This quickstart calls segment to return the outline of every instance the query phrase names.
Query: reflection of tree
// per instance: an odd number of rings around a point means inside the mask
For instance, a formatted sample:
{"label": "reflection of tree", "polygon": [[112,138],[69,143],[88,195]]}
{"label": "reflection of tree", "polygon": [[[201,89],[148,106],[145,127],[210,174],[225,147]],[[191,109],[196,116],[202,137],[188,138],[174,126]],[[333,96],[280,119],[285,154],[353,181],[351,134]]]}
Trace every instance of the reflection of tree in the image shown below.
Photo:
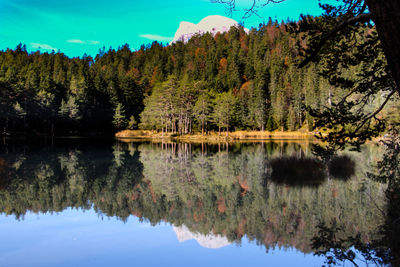
{"label": "reflection of tree", "polygon": [[349,156],[345,155],[341,156],[337,156],[332,158],[328,163],[329,174],[333,177],[337,179],[341,179],[346,180],[352,177],[355,173],[355,163]]}
{"label": "reflection of tree", "polygon": [[[341,263],[348,261],[357,266],[357,262],[362,262],[379,266],[387,265],[400,266],[400,242],[398,237],[400,236],[400,199],[399,195],[400,189],[400,138],[397,131],[393,129],[393,132],[382,142],[385,148],[385,152],[381,161],[378,161],[375,172],[367,175],[372,179],[381,182],[387,183],[387,188],[385,193],[386,199],[385,210],[379,210],[384,216],[384,220],[381,224],[379,233],[367,243],[363,242],[360,234],[345,234],[344,230],[336,226],[335,222],[329,224],[321,223],[318,227],[319,229],[318,234],[313,237],[313,247],[316,251],[315,254],[326,256],[326,262],[328,265]],[[345,243],[352,243],[353,247],[346,246]],[[363,258],[356,258],[357,253]],[[372,197],[371,202],[375,201]],[[337,235],[341,235],[340,239]]]}
{"label": "reflection of tree", "polygon": [[[335,221],[345,233],[360,233],[363,243],[368,243],[376,233],[378,212],[370,197],[380,200],[381,184],[376,181],[353,178],[348,181],[327,178],[316,187],[306,186],[307,181],[300,186],[290,183],[276,183],[270,176],[273,159],[285,160],[285,155],[297,164],[303,159],[311,156],[303,147],[295,143],[223,144],[218,145],[162,143],[158,144],[153,143],[131,144],[117,143],[112,149],[107,146],[102,148],[82,146],[69,148],[46,149],[23,154],[25,159],[20,161],[20,153],[10,153],[3,156],[7,162],[2,173],[15,178],[6,182],[0,193],[0,211],[20,217],[28,211],[40,212],[61,211],[67,207],[92,208],[105,216],[117,216],[123,220],[133,215],[156,224],[162,221],[167,221],[177,226],[186,225],[190,231],[206,235],[211,233],[226,236],[230,242],[239,242],[244,235],[269,249],[276,246],[297,248],[305,252],[312,252],[311,239],[316,233],[319,223]],[[19,167],[13,167],[17,161]]]}
{"label": "reflection of tree", "polygon": [[313,248],[317,251],[313,254],[326,257],[326,262],[329,266],[342,264],[347,261],[351,263],[355,266],[359,266],[360,262],[362,262],[366,265],[372,264],[378,266],[384,266],[384,259],[383,255],[386,254],[386,250],[376,247],[370,243],[363,242],[360,233],[348,236],[344,238],[339,236],[339,233],[343,230],[335,225],[337,224],[333,222],[329,227],[324,224],[318,225],[319,230],[317,235],[313,237]]}
{"label": "reflection of tree", "polygon": [[279,183],[294,185],[298,185],[317,186],[321,184],[325,181],[326,176],[323,163],[314,158],[304,157],[299,157],[290,157],[276,158],[271,161],[272,173],[271,178],[274,182]]}
{"label": "reflection of tree", "polygon": [[385,222],[382,227],[383,238],[378,243],[379,247],[387,248],[390,257],[385,259],[394,266],[400,266],[400,241],[398,237],[400,236],[400,137],[398,131],[393,131],[386,141],[383,142],[386,148],[386,150],[382,161],[378,162],[378,174],[370,175],[374,178],[379,180],[388,182],[388,187],[386,191],[386,213]]}

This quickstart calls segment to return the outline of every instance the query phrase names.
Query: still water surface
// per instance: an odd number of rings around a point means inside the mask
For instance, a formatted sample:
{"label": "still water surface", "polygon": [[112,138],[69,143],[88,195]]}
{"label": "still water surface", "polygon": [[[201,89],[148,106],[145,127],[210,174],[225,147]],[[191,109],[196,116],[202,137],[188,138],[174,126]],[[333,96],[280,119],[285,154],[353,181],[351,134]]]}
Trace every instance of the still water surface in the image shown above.
{"label": "still water surface", "polygon": [[[365,245],[377,236],[384,217],[380,211],[383,206],[385,185],[368,179],[366,174],[379,155],[379,147],[366,146],[361,153],[346,152],[328,165],[323,164],[312,157],[309,143],[275,141],[269,142],[222,144],[188,144],[140,142],[90,142],[57,140],[51,145],[27,145],[12,141],[2,145],[0,158],[0,266],[235,266],[322,266],[326,257],[313,255],[317,250],[313,245],[322,225],[338,227],[338,237],[344,238],[358,234]],[[352,247],[351,241],[344,246]]]}

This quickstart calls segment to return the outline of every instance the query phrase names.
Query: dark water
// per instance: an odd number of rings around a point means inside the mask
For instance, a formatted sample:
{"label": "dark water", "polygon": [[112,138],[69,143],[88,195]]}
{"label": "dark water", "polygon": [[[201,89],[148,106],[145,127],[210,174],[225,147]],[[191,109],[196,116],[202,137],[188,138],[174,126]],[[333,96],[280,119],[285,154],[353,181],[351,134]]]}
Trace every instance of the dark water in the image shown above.
{"label": "dark water", "polygon": [[349,249],[355,253],[355,262],[363,264],[364,257],[356,246],[367,246],[380,235],[380,228],[385,219],[383,213],[386,185],[368,178],[366,174],[378,160],[382,150],[375,146],[364,146],[362,153],[345,152],[329,163],[321,163],[312,156],[309,143],[279,142],[220,144],[187,144],[138,142],[126,143],[114,141],[55,140],[52,144],[29,145],[25,143],[8,141],[1,145],[0,160],[0,266],[260,266],[322,266],[326,260],[326,254],[314,255],[320,251],[336,245],[329,241],[340,240],[343,252]]}

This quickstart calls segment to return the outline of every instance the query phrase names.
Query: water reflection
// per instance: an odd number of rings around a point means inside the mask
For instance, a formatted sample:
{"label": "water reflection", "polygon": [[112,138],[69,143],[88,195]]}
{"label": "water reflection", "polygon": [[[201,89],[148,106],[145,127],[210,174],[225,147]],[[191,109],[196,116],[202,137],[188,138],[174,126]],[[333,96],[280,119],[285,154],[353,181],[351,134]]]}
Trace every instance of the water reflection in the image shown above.
{"label": "water reflection", "polygon": [[181,226],[174,226],[173,229],[176,234],[179,241],[179,242],[183,242],[194,239],[203,247],[213,249],[221,248],[231,244],[225,236],[219,235],[214,235],[212,232],[206,235],[192,232],[184,225]]}
{"label": "water reflection", "polygon": [[270,162],[272,173],[270,177],[273,182],[280,184],[284,184],[294,186],[319,186],[326,181],[326,174],[325,165],[321,162],[314,158],[306,157],[286,156],[286,157],[273,158]]}
{"label": "water reflection", "polygon": [[[334,224],[339,229],[338,238],[344,239],[349,236],[358,235],[362,244],[369,244],[379,233],[384,217],[379,209],[383,207],[385,184],[366,178],[365,173],[371,161],[378,154],[377,147],[366,147],[362,154],[347,154],[333,160],[326,166],[312,157],[307,143],[274,143],[198,144],[118,142],[110,144],[98,145],[79,143],[56,144],[50,147],[33,147],[10,144],[0,157],[0,211],[22,220],[26,212],[59,212],[69,208],[93,209],[103,216],[116,216],[125,222],[131,215],[155,225],[165,221],[172,224],[180,240],[194,239],[206,247],[222,247],[232,242],[241,243],[243,236],[268,250],[276,248],[295,248],[305,253],[313,253],[313,237],[319,234],[320,226]],[[342,247],[351,247],[355,244],[348,241]]]}

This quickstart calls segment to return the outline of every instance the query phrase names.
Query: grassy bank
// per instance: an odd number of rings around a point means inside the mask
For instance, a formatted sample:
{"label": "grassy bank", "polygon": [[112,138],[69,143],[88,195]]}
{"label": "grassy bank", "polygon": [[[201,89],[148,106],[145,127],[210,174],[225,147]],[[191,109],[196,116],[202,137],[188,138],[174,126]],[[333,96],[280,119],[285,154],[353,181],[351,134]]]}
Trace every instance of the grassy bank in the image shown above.
{"label": "grassy bank", "polygon": [[196,133],[183,135],[179,135],[168,133],[164,133],[146,130],[122,130],[124,131],[117,132],[115,136],[118,138],[147,139],[169,139],[201,141],[222,141],[245,140],[259,140],[282,139],[292,140],[295,139],[314,139],[312,132],[300,131],[287,132],[277,131],[270,132],[266,131],[239,131],[229,132],[228,135],[224,132],[219,135],[218,132],[210,132],[205,135],[201,135],[201,133]]}

